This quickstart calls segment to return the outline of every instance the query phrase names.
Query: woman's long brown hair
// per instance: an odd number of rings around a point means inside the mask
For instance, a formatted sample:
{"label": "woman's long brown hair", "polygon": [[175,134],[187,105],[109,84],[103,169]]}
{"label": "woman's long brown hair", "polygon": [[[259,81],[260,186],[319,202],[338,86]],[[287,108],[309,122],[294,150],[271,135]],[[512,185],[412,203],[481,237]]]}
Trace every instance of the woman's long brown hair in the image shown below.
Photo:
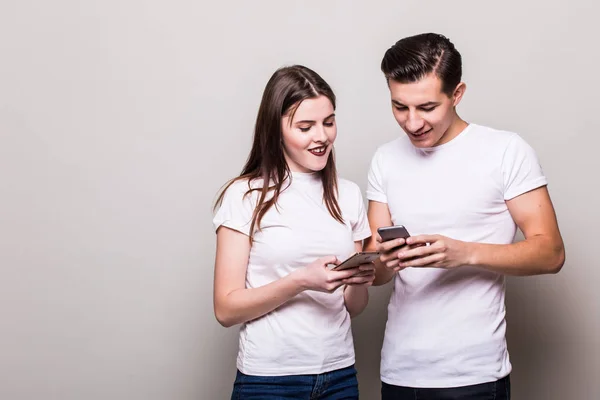
{"label": "woman's long brown hair", "polygon": [[[221,205],[225,192],[234,182],[248,179],[248,190],[245,195],[249,195],[254,191],[260,191],[260,195],[252,217],[250,232],[251,243],[256,228],[260,229],[260,222],[267,211],[276,204],[286,178],[290,176],[290,171],[285,159],[283,147],[283,136],[281,127],[282,119],[286,114],[290,113],[290,122],[297,108],[303,100],[317,97],[322,95],[328,98],[335,109],[336,105],[335,96],[331,88],[317,73],[306,67],[299,65],[281,68],[272,75],[265,88],[257,116],[252,147],[247,161],[240,175],[227,183],[219,195],[215,204],[215,209]],[[333,150],[329,154],[325,168],[319,172],[323,187],[323,199],[331,216],[343,224],[342,214],[337,200],[338,192],[337,174]],[[251,182],[259,179],[263,181],[262,187],[251,188]],[[267,194],[273,190],[273,196],[267,200]]]}

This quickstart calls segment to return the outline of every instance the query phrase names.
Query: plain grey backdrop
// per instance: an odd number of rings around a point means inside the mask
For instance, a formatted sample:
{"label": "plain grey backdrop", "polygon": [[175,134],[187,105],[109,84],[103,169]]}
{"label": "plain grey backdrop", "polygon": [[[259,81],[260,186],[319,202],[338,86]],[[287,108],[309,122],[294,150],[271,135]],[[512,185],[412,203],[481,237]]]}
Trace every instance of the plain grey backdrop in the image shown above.
{"label": "plain grey backdrop", "polygon": [[[340,174],[365,188],[368,165],[376,147],[403,134],[392,117],[386,85],[378,67],[384,51],[402,36],[431,31],[449,35],[463,55],[467,91],[458,113],[468,121],[518,132],[536,149],[547,177],[567,249],[567,262],[559,275],[508,279],[508,342],[513,365],[514,400],[600,399],[600,263],[598,239],[599,100],[597,4],[584,0],[560,1],[285,1],[225,2],[134,0],[81,1],[1,0],[0,15],[0,398],[9,400],[158,400],[227,399],[234,379],[238,328],[220,328],[212,313],[212,285],[215,237],[211,223],[211,206],[219,186],[239,172],[249,150],[254,120],[264,85],[275,68],[299,62],[314,69],[330,83],[338,96],[338,137],[336,145]],[[378,363],[390,286],[371,289],[371,301],[365,313],[353,321],[362,399],[379,398]]]}

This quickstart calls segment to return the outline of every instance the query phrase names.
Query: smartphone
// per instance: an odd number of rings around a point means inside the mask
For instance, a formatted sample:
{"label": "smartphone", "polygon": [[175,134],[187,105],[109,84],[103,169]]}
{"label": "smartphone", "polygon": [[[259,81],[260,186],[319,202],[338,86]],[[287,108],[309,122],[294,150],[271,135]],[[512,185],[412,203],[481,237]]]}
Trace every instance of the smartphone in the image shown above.
{"label": "smartphone", "polygon": [[366,264],[374,261],[379,258],[381,253],[377,251],[371,252],[358,252],[351,256],[343,262],[331,269],[334,270],[339,271],[352,268],[356,268],[362,264]]}
{"label": "smartphone", "polygon": [[402,225],[395,225],[397,226],[382,227],[378,228],[378,232],[383,242],[395,239],[402,238],[407,239],[410,235],[406,228]]}

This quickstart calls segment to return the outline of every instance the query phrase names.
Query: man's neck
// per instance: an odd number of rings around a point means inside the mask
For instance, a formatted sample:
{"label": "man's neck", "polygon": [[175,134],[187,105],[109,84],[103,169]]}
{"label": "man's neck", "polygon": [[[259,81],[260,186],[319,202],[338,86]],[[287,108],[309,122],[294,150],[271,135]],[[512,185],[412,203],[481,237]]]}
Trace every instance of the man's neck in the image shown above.
{"label": "man's neck", "polygon": [[468,123],[460,118],[457,114],[454,120],[444,134],[441,139],[436,145],[439,145],[447,143],[456,138],[459,134],[465,130],[468,125]]}

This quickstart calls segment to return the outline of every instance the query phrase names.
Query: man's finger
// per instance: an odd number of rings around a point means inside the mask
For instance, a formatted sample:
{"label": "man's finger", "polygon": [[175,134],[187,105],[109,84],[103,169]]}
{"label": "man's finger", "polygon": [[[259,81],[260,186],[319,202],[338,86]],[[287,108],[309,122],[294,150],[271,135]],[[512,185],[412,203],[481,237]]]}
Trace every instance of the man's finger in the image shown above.
{"label": "man's finger", "polygon": [[416,236],[412,236],[406,239],[406,244],[411,245],[432,243],[438,240],[439,236],[437,235],[418,235]]}
{"label": "man's finger", "polygon": [[387,252],[394,248],[399,247],[406,244],[406,240],[403,238],[398,238],[396,239],[391,240],[381,243],[380,247],[382,251]]}
{"label": "man's finger", "polygon": [[399,251],[396,256],[401,262],[410,259],[423,257],[432,254],[436,253],[437,250],[431,246],[420,246],[413,248],[406,248]]}
{"label": "man's finger", "polygon": [[435,253],[425,257],[421,257],[399,263],[399,266],[404,267],[402,268],[415,267],[419,268],[426,267],[434,267],[434,264],[439,263],[443,259],[443,255],[439,253]]}

